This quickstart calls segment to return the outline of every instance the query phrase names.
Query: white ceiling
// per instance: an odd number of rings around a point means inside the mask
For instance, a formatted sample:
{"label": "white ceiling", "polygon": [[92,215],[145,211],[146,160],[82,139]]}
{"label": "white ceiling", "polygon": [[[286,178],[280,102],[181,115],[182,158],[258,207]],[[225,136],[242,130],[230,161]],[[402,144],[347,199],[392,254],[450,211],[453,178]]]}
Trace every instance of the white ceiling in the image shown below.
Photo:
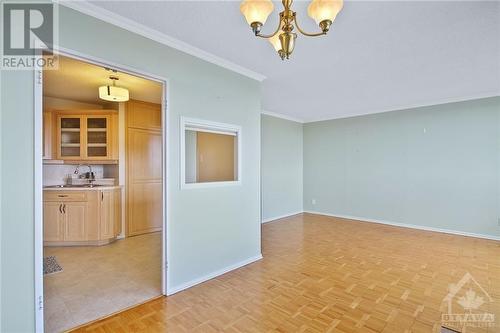
{"label": "white ceiling", "polygon": [[127,88],[131,99],[139,100],[154,103],[161,104],[162,96],[162,85],[158,82],[149,80],[133,75],[121,72],[111,72],[103,67],[63,56],[59,56],[58,69],[44,71],[44,96],[53,97],[88,103],[102,104],[107,102],[99,99],[98,87],[111,84],[110,75],[117,76],[119,79],[115,85]]}
{"label": "white ceiling", "polygon": [[[93,1],[95,5],[264,75],[268,78],[263,83],[263,109],[307,121],[344,117],[498,95],[500,91],[500,2],[494,1],[366,1],[346,1],[329,34],[325,37],[310,38],[299,35],[294,53],[289,61],[281,61],[267,41],[254,37],[239,11],[239,1]],[[295,0],[294,6],[303,27],[310,31],[318,29],[306,13],[308,2]],[[280,2],[275,2],[275,11],[265,25],[264,32],[272,31],[277,23],[276,15],[281,6]]]}

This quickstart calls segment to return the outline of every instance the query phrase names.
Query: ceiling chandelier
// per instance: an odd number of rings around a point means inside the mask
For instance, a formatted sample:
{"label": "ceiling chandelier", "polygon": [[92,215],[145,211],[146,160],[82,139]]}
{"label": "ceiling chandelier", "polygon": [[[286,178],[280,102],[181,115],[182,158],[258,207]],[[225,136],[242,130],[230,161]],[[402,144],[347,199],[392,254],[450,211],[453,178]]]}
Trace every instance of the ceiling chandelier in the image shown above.
{"label": "ceiling chandelier", "polygon": [[293,0],[282,0],[284,10],[279,13],[279,23],[278,27],[274,33],[269,35],[262,34],[261,30],[268,17],[272,12],[274,8],[272,0],[244,0],[240,6],[240,10],[253,31],[255,36],[268,39],[278,53],[282,60],[288,59],[294,49],[297,34],[293,32],[295,26],[302,35],[314,37],[315,36],[326,35],[330,27],[336,16],[342,8],[343,4],[343,0],[312,0],[308,7],[308,15],[315,20],[322,31],[315,33],[308,33],[302,30],[298,24],[296,12],[291,9]]}

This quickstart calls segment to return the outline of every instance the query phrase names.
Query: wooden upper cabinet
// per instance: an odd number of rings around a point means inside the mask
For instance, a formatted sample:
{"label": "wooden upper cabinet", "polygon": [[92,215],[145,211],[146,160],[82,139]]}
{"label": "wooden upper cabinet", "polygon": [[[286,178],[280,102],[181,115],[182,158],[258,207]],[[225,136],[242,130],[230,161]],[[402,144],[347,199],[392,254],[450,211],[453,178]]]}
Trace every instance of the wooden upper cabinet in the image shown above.
{"label": "wooden upper cabinet", "polygon": [[[100,110],[92,112],[87,110],[81,111],[71,110],[73,111],[55,111],[55,143],[56,151],[55,158],[59,160],[90,161],[118,160],[118,115],[116,111],[112,110]],[[47,126],[44,127],[47,132]]]}
{"label": "wooden upper cabinet", "polygon": [[129,100],[126,105],[127,111],[127,127],[131,127],[152,130],[161,130],[161,117],[162,119],[161,105],[147,102],[133,100]]}
{"label": "wooden upper cabinet", "polygon": [[111,129],[110,122],[110,116],[105,115],[101,116],[85,116],[86,125],[85,142],[86,157],[89,159],[111,159],[111,149],[112,151],[110,136]]}
{"label": "wooden upper cabinet", "polygon": [[42,155],[43,159],[53,159],[54,157],[53,145],[55,138],[53,138],[54,134],[54,128],[53,113],[49,111],[44,111],[43,114],[42,141],[43,139],[42,146]]}
{"label": "wooden upper cabinet", "polygon": [[83,134],[84,130],[83,125],[83,117],[79,115],[57,115],[57,159],[81,159],[84,157],[83,146]]}

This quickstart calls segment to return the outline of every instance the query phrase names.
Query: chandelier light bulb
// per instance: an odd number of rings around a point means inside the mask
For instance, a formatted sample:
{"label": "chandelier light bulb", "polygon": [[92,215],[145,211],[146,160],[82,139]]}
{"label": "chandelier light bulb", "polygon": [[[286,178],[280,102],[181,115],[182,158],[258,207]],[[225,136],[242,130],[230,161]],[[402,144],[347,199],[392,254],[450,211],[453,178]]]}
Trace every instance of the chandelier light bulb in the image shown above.
{"label": "chandelier light bulb", "polygon": [[274,5],[271,0],[244,0],[240,6],[240,11],[244,16],[248,24],[251,25],[255,23],[259,23],[260,25],[264,25],[268,17],[274,9]]}
{"label": "chandelier light bulb", "polygon": [[343,7],[343,0],[313,0],[308,7],[308,14],[311,18],[315,20],[318,25],[324,21],[330,21],[330,25],[334,21],[337,15]]}
{"label": "chandelier light bulb", "polygon": [[269,38],[267,39],[278,53],[282,48],[279,36],[280,36],[280,34],[276,34]]}

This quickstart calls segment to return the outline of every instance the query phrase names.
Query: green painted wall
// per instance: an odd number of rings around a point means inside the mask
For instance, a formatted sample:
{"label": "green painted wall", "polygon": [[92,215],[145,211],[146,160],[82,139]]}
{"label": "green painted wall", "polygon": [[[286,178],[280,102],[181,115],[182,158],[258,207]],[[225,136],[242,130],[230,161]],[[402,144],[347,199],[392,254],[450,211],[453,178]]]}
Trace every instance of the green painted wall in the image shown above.
{"label": "green painted wall", "polygon": [[[304,124],[304,210],[329,214],[342,215],[496,236],[500,236],[500,227],[497,222],[500,215],[500,97],[448,104],[350,118]],[[311,204],[314,198],[317,204]]]}
{"label": "green painted wall", "polygon": [[33,96],[33,73],[26,71],[21,72],[3,71],[1,77],[1,115],[2,119],[1,136],[1,177],[2,181],[1,194],[1,276],[1,332],[33,332],[35,298],[34,294],[33,219]]}
{"label": "green painted wall", "polygon": [[[173,289],[226,267],[260,255],[260,83],[178,51],[64,7],[60,7],[60,43],[62,47],[161,76],[169,78],[168,156],[169,220],[169,242],[167,246],[170,257],[168,284]],[[33,188],[33,73],[20,71],[1,73],[1,161],[2,196],[1,207],[2,230],[1,237],[1,332],[30,332],[34,330],[34,307]],[[179,190],[179,124],[181,115],[243,126],[243,153],[242,185],[194,190]]]}
{"label": "green painted wall", "polygon": [[262,115],[261,120],[261,157],[262,197],[262,217],[263,221],[268,221],[278,217],[294,214],[302,211],[303,197],[303,149],[302,151],[303,135],[302,125],[303,124],[266,115]]}

